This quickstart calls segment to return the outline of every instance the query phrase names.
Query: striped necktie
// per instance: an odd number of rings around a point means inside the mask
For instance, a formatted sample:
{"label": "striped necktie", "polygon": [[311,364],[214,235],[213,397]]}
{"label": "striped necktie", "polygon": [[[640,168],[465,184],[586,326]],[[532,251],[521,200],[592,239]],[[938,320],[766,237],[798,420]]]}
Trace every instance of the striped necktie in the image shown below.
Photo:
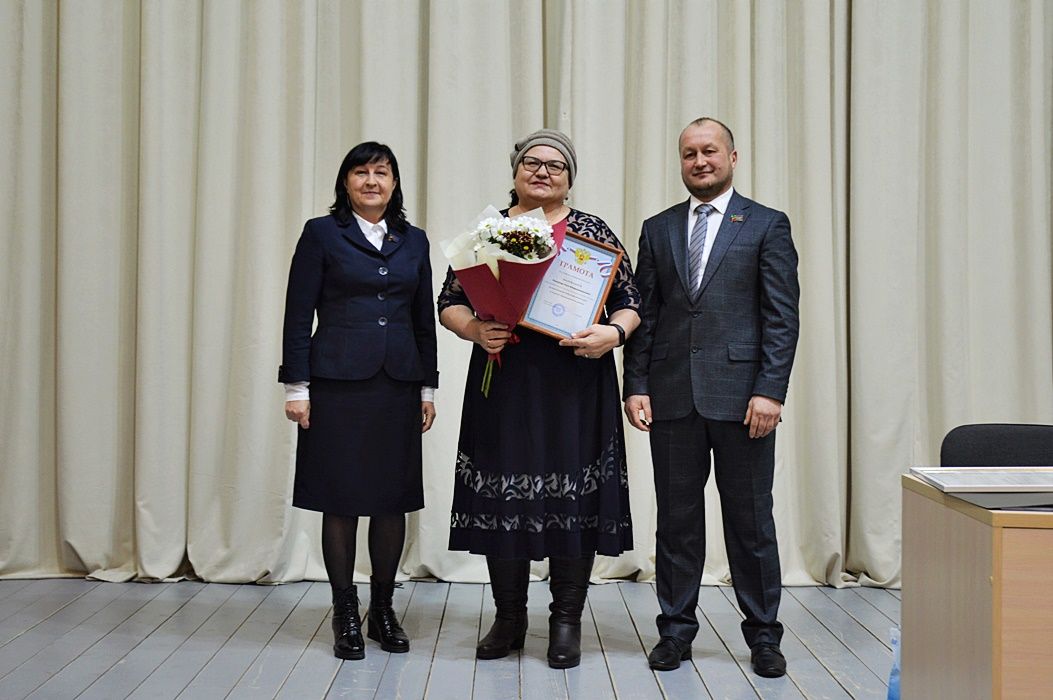
{"label": "striped necktie", "polygon": [[708,215],[716,209],[710,204],[703,203],[696,207],[697,218],[691,233],[688,245],[688,253],[689,271],[692,295],[697,294],[701,281],[702,261],[708,227]]}

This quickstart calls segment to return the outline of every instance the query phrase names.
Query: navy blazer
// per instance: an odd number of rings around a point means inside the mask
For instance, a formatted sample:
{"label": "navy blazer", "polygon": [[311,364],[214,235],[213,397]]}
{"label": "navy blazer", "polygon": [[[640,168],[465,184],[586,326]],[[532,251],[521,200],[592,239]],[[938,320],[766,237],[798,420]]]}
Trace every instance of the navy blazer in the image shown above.
{"label": "navy blazer", "polygon": [[[277,379],[284,383],[308,381],[313,377],[346,380],[368,379],[383,370],[393,379],[438,387],[437,350],[429,243],[424,230],[411,226],[403,233],[390,230],[379,251],[365,237],[354,218],[344,227],[332,215],[308,220],[292,257],[285,307],[282,362]],[[315,312],[318,318],[317,330],[311,335]]]}
{"label": "navy blazer", "polygon": [[751,395],[761,395],[784,402],[799,334],[797,256],[791,237],[788,216],[733,192],[712,248],[698,294],[692,297],[689,288],[687,253],[688,202],[682,202],[643,222],[636,275],[642,296],[641,325],[627,343],[624,358],[624,395],[649,394],[654,420],[683,418],[694,408],[703,418],[743,421]]}

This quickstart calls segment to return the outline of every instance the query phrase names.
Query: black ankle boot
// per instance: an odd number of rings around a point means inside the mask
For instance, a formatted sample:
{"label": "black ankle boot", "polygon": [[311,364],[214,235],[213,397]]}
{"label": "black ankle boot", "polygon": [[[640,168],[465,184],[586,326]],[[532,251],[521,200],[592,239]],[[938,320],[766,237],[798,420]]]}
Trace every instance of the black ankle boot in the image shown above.
{"label": "black ankle boot", "polygon": [[512,650],[523,649],[527,627],[527,588],[529,581],[529,560],[505,560],[486,557],[490,575],[492,592],[497,610],[494,623],[486,636],[478,643],[476,655],[478,659],[494,659],[506,657]]}
{"label": "black ankle boot", "polygon": [[343,589],[333,589],[333,610],[332,625],[335,639],[333,649],[334,655],[338,658],[349,660],[359,660],[365,657],[365,648],[361,630],[361,624],[358,608],[357,588],[353,585]]}
{"label": "black ankle boot", "polygon": [[395,586],[394,582],[379,582],[371,580],[371,596],[368,614],[368,625],[367,636],[380,644],[383,650],[393,653],[404,653],[409,651],[409,642],[408,637],[400,625],[392,605],[393,591]]}
{"label": "black ankle boot", "polygon": [[550,589],[553,600],[550,606],[549,631],[549,642],[547,656],[549,667],[563,669],[575,667],[580,664],[581,617],[587,594],[594,556],[576,559],[550,558]]}

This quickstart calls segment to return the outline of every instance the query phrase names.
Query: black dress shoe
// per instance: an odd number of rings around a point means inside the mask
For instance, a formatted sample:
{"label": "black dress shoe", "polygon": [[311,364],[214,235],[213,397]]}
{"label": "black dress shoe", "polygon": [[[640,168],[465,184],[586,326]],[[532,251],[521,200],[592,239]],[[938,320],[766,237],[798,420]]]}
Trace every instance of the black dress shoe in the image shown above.
{"label": "black dress shoe", "polygon": [[754,672],[759,676],[771,678],[782,677],[786,672],[786,661],[778,644],[768,643],[763,643],[755,646],[751,649],[751,662]]}
{"label": "black dress shoe", "polygon": [[682,660],[687,660],[691,658],[691,649],[689,645],[672,637],[663,637],[653,649],[648,656],[649,667],[654,670],[663,671],[675,670],[679,667]]}

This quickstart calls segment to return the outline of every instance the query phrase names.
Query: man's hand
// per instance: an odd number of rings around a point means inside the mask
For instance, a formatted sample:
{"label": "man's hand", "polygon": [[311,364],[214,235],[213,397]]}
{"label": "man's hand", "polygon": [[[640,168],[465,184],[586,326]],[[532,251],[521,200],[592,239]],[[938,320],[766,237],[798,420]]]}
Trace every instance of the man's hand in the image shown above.
{"label": "man's hand", "polygon": [[421,401],[422,423],[421,432],[423,433],[428,431],[432,426],[436,416],[436,411],[434,403],[430,401]]}
{"label": "man's hand", "polygon": [[305,430],[309,428],[310,400],[295,400],[285,402],[285,414],[288,419],[297,423]]}
{"label": "man's hand", "polygon": [[764,396],[754,395],[749,402],[747,412],[743,424],[749,426],[749,438],[763,438],[776,428],[781,414],[782,403]]}
{"label": "man's hand", "polygon": [[632,395],[627,397],[624,403],[624,410],[631,424],[637,429],[646,432],[650,432],[650,427],[652,419],[651,411],[651,407],[649,395]]}

